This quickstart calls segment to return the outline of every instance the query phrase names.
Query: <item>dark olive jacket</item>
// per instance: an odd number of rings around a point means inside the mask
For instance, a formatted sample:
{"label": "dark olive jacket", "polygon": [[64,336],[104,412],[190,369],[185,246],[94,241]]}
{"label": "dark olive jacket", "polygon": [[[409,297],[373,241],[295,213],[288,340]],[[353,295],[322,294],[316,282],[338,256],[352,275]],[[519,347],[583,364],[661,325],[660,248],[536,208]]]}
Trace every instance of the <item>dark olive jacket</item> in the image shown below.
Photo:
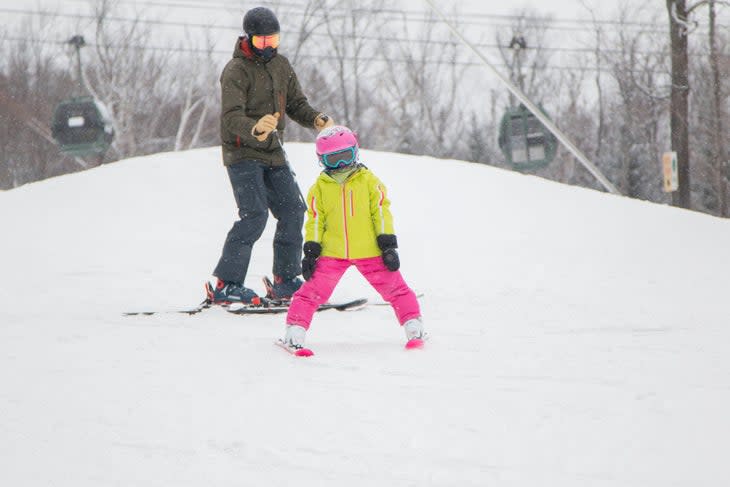
{"label": "dark olive jacket", "polygon": [[258,119],[267,114],[273,114],[277,112],[281,114],[277,128],[279,136],[283,142],[286,122],[284,114],[304,126],[313,128],[315,118],[321,113],[310,106],[302,91],[296,75],[288,60],[283,55],[277,55],[267,62],[252,53],[245,38],[239,38],[234,49],[233,57],[225,67],[220,78],[222,94],[221,136],[224,165],[229,165],[248,159],[255,159],[274,165],[285,165],[285,157],[276,135],[272,134],[261,143],[251,135],[252,129]]}

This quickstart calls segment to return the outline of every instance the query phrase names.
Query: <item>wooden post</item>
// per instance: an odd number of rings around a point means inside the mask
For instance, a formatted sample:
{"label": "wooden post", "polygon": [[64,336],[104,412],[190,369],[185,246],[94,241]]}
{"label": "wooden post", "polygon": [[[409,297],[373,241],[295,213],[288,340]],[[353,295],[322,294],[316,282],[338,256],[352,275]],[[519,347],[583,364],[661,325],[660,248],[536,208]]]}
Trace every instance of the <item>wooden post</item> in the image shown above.
{"label": "wooden post", "polygon": [[690,167],[688,106],[689,97],[687,7],[686,0],[666,0],[670,23],[671,57],[672,64],[671,69],[672,86],[671,91],[671,115],[670,119],[672,151],[677,153],[679,184],[678,191],[673,193],[673,204],[679,207],[691,209],[691,190]]}

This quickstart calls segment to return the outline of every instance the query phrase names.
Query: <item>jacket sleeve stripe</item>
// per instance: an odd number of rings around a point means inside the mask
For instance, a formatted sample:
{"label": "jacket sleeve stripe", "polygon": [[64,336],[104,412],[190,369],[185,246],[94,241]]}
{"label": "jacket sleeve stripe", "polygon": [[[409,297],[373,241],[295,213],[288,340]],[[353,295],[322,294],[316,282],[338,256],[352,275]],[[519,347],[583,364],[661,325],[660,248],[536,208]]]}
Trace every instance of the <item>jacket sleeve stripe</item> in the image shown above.
{"label": "jacket sleeve stripe", "polygon": [[383,205],[385,198],[385,193],[380,184],[376,187],[380,194],[380,198],[378,202],[378,206],[381,226],[381,234],[385,233],[385,221],[383,209]]}
{"label": "jacket sleeve stripe", "polygon": [[319,231],[319,214],[316,208],[316,197],[312,195],[310,202],[310,209],[314,222],[314,242],[320,242]]}

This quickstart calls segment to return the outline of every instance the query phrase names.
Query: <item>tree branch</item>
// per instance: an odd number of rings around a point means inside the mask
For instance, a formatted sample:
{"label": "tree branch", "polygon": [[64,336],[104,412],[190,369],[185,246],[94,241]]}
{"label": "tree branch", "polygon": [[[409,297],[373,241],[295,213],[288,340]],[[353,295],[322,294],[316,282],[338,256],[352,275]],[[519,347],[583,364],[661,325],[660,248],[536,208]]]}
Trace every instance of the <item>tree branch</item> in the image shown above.
{"label": "tree branch", "polygon": [[721,4],[726,6],[730,6],[730,2],[722,0],[702,0],[697,3],[691,6],[687,9],[687,14],[691,14],[694,10],[702,6],[711,4],[712,3],[716,4]]}
{"label": "tree branch", "polygon": [[[671,9],[671,14],[672,20],[676,23],[681,26],[680,33],[681,31],[682,35],[688,36],[690,32],[698,27],[698,22],[694,22],[690,23],[685,20],[679,18],[677,11],[676,2],[672,2]],[[686,13],[689,14],[689,9]]]}

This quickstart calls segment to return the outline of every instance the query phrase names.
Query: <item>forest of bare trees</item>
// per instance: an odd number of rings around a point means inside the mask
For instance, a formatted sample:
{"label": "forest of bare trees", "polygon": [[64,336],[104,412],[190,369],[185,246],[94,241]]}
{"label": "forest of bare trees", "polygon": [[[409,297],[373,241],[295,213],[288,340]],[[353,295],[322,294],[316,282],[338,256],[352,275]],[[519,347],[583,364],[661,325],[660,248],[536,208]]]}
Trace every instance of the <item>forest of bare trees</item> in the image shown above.
{"label": "forest of bare trees", "polygon": [[[599,18],[587,7],[582,17],[594,19],[570,30],[563,23],[525,10],[491,23],[450,11],[454,23],[472,36],[474,43],[539,105],[624,195],[661,203],[672,203],[672,196],[662,190],[661,154],[673,149],[673,117],[679,116],[672,94],[686,94],[689,108],[682,122],[688,131],[688,164],[692,209],[728,217],[729,142],[730,52],[727,27],[722,28],[716,19],[728,2],[667,0],[659,5],[626,7],[609,19]],[[496,142],[501,115],[515,101],[430,14],[394,10],[393,3],[382,0],[302,0],[294,4],[269,4],[281,17],[283,33],[282,53],[290,58],[312,103],[357,130],[365,148],[464,160],[509,168]],[[159,33],[163,20],[122,9],[123,3],[103,0],[89,3],[89,15],[84,18],[83,79],[88,91],[110,109],[116,136],[103,162],[164,151],[218,145],[219,73],[232,51],[237,31],[214,29],[175,40]],[[63,155],[50,136],[49,124],[55,106],[74,92],[73,52],[65,41],[82,28],[81,20],[59,14],[28,12],[22,20],[0,30],[0,189],[9,189],[37,180],[87,168],[99,163]],[[554,162],[533,173],[552,180],[599,189],[592,175],[561,147]],[[687,41],[687,86],[673,84],[670,27],[674,25]],[[312,141],[313,132],[290,123],[287,140]],[[517,51],[509,43],[519,35],[526,45]],[[580,44],[565,41],[580,34]]]}

